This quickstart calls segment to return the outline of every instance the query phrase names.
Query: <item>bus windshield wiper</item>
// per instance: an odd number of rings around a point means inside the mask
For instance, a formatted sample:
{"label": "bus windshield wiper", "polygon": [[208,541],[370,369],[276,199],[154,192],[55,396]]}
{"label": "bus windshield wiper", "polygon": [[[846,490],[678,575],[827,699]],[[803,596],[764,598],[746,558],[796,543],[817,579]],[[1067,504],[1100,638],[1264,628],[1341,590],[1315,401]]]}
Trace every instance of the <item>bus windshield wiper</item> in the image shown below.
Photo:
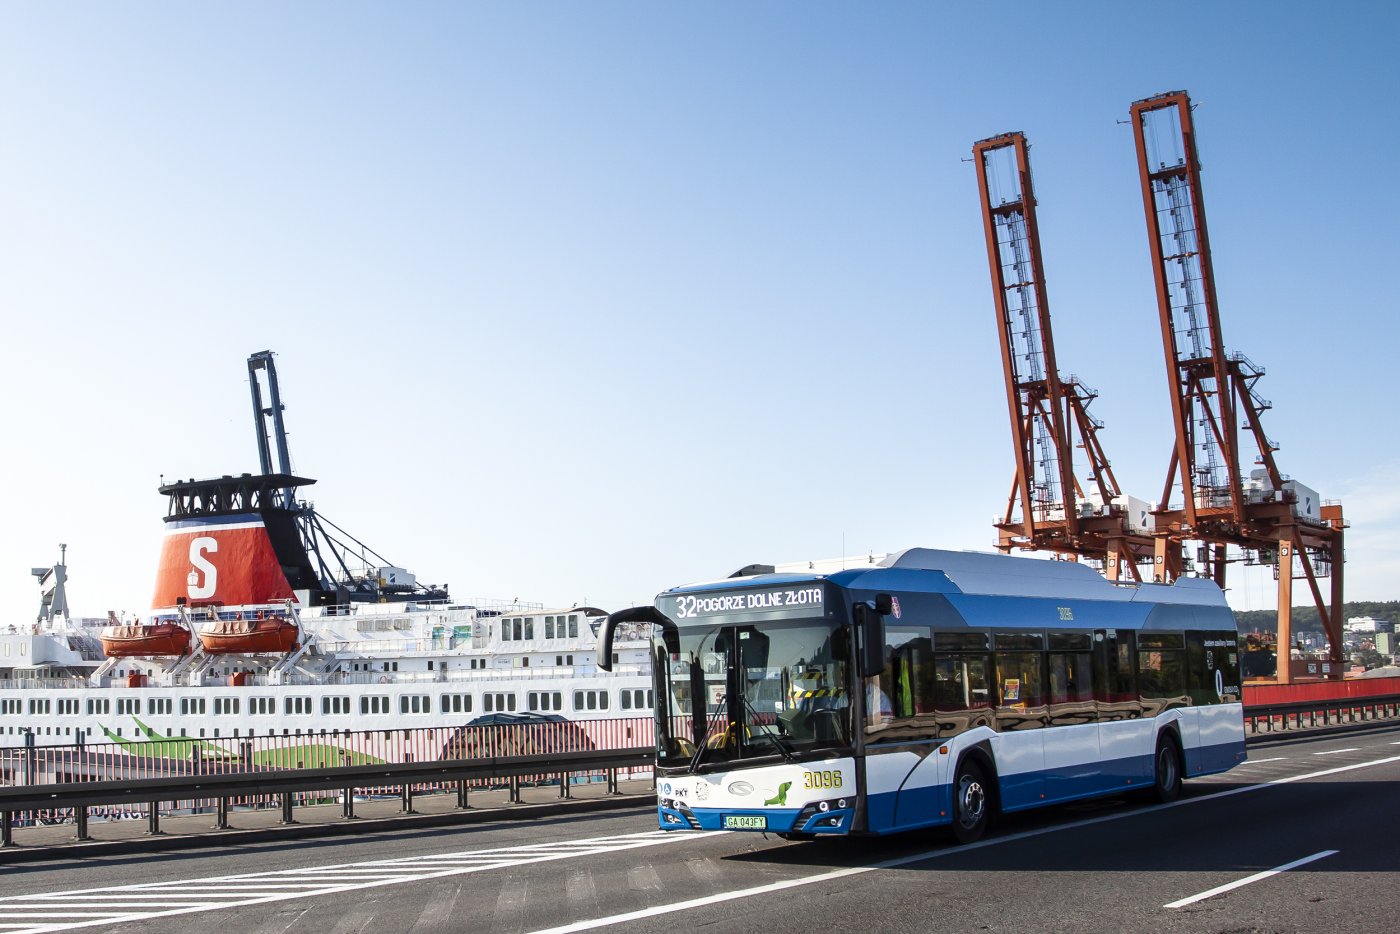
{"label": "bus windshield wiper", "polygon": [[707,747],[707,742],[711,734],[713,726],[725,708],[724,706],[727,699],[727,694],[722,694],[715,702],[716,709],[707,721],[704,731],[696,744],[696,748],[691,758],[687,769],[687,773],[694,773],[702,759]]}
{"label": "bus windshield wiper", "polygon": [[780,734],[772,730],[759,719],[759,713],[753,706],[746,694],[742,695],[744,706],[750,713],[753,719],[753,723],[768,737],[773,741],[775,746],[786,761],[793,761],[794,757],[791,749]]}

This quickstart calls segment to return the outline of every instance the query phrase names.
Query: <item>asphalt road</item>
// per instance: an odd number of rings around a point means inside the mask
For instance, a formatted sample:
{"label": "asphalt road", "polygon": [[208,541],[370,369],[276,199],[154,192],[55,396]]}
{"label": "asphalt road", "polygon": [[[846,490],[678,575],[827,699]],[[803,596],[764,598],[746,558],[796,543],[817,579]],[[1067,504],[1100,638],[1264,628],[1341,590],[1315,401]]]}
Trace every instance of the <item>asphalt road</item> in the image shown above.
{"label": "asphalt road", "polygon": [[147,856],[36,863],[0,870],[0,934],[79,929],[118,932],[265,934],[428,932],[654,931],[666,927],[727,932],[899,931],[982,932],[1392,932],[1400,929],[1400,731],[1399,727],[1251,746],[1251,761],[1225,775],[1189,781],[1182,801],[1165,807],[1112,799],[1002,819],[982,843],[962,848],[929,834],[886,840],[829,840],[794,844],[753,834],[659,833],[650,810],[571,818]]}

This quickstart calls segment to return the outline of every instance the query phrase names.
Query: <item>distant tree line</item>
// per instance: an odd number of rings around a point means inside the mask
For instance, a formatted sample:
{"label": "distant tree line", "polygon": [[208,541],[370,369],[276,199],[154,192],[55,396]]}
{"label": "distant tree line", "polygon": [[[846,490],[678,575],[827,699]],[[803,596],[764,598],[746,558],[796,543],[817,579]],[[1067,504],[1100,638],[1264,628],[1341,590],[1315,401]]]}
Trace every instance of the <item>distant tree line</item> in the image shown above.
{"label": "distant tree line", "polygon": [[[1377,602],[1373,601],[1344,602],[1343,609],[1343,621],[1355,617],[1369,617],[1394,622],[1400,629],[1400,601]],[[1277,626],[1277,610],[1257,610],[1234,613],[1242,631],[1275,631]],[[1295,632],[1309,631],[1322,633],[1322,626],[1316,606],[1293,606],[1292,615],[1292,627]]]}

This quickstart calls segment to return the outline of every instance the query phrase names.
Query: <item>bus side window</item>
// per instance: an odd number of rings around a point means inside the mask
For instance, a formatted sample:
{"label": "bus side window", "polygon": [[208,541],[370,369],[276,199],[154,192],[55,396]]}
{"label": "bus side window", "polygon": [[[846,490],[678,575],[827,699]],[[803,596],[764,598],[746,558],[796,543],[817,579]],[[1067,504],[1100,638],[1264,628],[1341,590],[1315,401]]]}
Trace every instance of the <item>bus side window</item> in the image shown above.
{"label": "bus side window", "polygon": [[889,653],[889,663],[879,677],[879,691],[868,699],[867,721],[870,726],[877,726],[891,718],[898,720],[933,711],[933,685],[934,675],[932,641],[927,627],[888,627],[886,637]]}
{"label": "bus side window", "polygon": [[1096,641],[1093,656],[1094,695],[1099,721],[1110,721],[1134,718],[1141,715],[1141,707],[1136,690],[1134,677],[1135,633],[1130,630],[1108,630],[1102,633],[1104,639]]}
{"label": "bus side window", "polygon": [[1238,702],[1240,698],[1239,649],[1237,634],[1232,631],[1187,631],[1186,636],[1188,686],[1192,705],[1205,705]]}
{"label": "bus side window", "polygon": [[965,710],[987,710],[991,708],[991,695],[988,658],[986,654],[939,654],[935,666],[934,707],[939,712]]}
{"label": "bus side window", "polygon": [[995,637],[995,660],[999,698],[997,713],[998,731],[1008,731],[1042,727],[1045,723],[1044,637],[1041,633],[996,633]]}
{"label": "bus side window", "polygon": [[1091,670],[1092,635],[1088,633],[1052,633],[1048,636],[1050,653],[1048,657],[1050,718],[1052,725],[1065,725],[1093,722],[1097,719]]}
{"label": "bus side window", "polygon": [[937,715],[937,736],[942,737],[953,736],[979,726],[990,726],[993,721],[992,700],[992,680],[988,633],[959,631],[955,632],[934,632],[935,657],[932,702]]}
{"label": "bus side window", "polygon": [[1184,636],[1180,633],[1158,632],[1145,632],[1138,635],[1137,670],[1138,685],[1145,716],[1152,716],[1175,707],[1185,706],[1189,700],[1186,689],[1185,656]]}

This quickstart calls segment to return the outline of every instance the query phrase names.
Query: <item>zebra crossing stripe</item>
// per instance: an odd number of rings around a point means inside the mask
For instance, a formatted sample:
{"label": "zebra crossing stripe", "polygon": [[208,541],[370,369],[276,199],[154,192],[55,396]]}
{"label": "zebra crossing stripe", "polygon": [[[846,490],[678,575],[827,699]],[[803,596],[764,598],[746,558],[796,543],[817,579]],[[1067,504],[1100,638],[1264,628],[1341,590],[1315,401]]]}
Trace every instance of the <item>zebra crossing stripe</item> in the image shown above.
{"label": "zebra crossing stripe", "polygon": [[699,839],[726,833],[721,831],[676,835],[657,830],[629,835],[617,835],[551,844],[534,844],[477,851],[467,851],[296,869],[144,883],[81,890],[0,897],[0,934],[43,934],[80,928],[142,921],[163,917],[318,896],[368,888],[493,870],[498,868],[553,861]]}

